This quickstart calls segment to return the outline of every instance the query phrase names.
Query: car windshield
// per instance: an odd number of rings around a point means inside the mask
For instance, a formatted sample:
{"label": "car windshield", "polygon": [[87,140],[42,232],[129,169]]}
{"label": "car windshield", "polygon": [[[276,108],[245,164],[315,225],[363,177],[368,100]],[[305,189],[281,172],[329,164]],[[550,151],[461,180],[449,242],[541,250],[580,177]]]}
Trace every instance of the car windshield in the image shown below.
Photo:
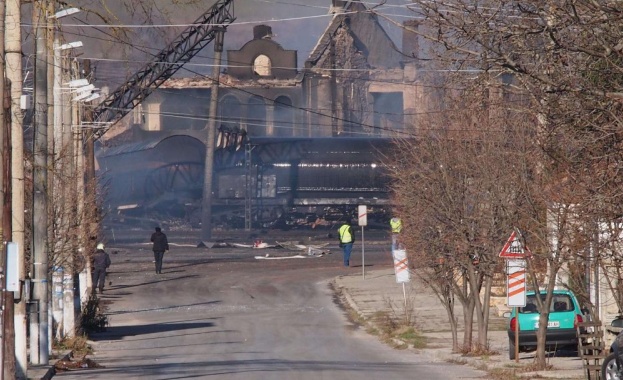
{"label": "car windshield", "polygon": [[[550,307],[550,313],[561,312],[565,312],[574,310],[574,306],[570,296],[566,294],[554,294],[552,300]],[[526,306],[519,308],[519,313],[538,313],[536,298],[536,295],[527,295]],[[544,302],[546,295],[541,293],[541,298]]]}

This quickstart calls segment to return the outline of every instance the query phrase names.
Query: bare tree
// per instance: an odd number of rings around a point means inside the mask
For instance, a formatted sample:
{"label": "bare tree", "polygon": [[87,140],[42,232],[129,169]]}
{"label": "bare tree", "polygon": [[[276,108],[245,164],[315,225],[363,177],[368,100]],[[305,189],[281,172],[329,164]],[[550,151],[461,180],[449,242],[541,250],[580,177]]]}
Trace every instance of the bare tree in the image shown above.
{"label": "bare tree", "polygon": [[[409,30],[428,42],[427,54],[439,66],[451,69],[487,72],[499,76],[510,75],[515,92],[524,95],[520,104],[506,103],[506,109],[517,109],[517,120],[529,120],[533,122],[535,150],[530,160],[526,156],[522,165],[533,169],[527,170],[519,188],[526,196],[522,208],[516,210],[518,224],[523,225],[526,237],[536,253],[529,262],[530,282],[535,289],[546,289],[549,296],[539,306],[541,316],[536,364],[545,367],[544,338],[552,290],[564,272],[575,271],[591,249],[596,222],[613,220],[621,215],[621,179],[618,162],[622,159],[620,126],[623,45],[620,41],[623,33],[617,21],[623,12],[623,4],[618,2],[568,1],[545,3],[531,0],[516,2],[455,0],[451,2],[436,2],[413,0],[412,12],[422,21],[419,28]],[[472,78],[458,78],[454,85],[472,86]],[[484,80],[481,87],[484,92],[488,84]],[[567,282],[568,286],[582,287]]]}
{"label": "bare tree", "polygon": [[[523,123],[513,125],[508,122],[508,112],[497,112],[493,105],[491,92],[481,91],[479,84],[472,89],[449,91],[441,99],[445,109],[443,113],[431,112],[429,117],[419,125],[416,140],[398,140],[392,173],[394,201],[405,220],[406,229],[405,244],[423,270],[418,272],[427,279],[446,308],[453,331],[454,348],[469,351],[486,349],[491,288],[495,274],[503,273],[503,262],[497,257],[504,238],[518,224],[518,210],[525,201],[525,194],[519,190],[530,166],[522,165],[530,132]],[[464,327],[463,344],[458,346],[454,309],[452,300],[456,297],[463,307]],[[472,328],[475,314],[478,337],[476,345],[472,341]]]}

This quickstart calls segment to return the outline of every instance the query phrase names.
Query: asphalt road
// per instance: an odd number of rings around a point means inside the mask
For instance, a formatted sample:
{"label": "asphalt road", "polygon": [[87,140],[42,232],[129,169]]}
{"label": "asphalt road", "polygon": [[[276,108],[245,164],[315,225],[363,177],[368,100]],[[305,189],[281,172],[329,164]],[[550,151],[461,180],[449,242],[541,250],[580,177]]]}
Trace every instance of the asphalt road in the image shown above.
{"label": "asphalt road", "polygon": [[[351,269],[341,267],[341,253],[336,245],[332,247],[333,254],[320,257],[290,258],[275,258],[297,254],[282,250],[231,248],[207,249],[173,246],[171,252],[166,254],[162,274],[155,274],[152,254],[148,245],[134,244],[119,248],[109,245],[112,262],[103,299],[110,324],[106,332],[93,335],[95,353],[89,357],[104,367],[56,374],[59,379],[284,379],[454,379],[483,378],[484,373],[458,365],[431,362],[413,352],[392,349],[348,320],[344,311],[335,303],[329,280],[344,273],[361,273],[361,247],[356,245]],[[391,255],[384,246],[372,245],[366,248],[366,268],[392,267]]]}

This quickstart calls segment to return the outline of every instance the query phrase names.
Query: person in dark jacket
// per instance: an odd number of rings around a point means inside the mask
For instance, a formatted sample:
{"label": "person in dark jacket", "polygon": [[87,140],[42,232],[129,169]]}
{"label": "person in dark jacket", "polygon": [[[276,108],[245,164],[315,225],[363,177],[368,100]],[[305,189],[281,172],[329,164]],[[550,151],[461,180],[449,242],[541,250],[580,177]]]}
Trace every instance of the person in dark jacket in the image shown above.
{"label": "person in dark jacket", "polygon": [[104,289],[106,273],[107,268],[111,265],[111,261],[109,256],[104,250],[104,243],[98,243],[93,258],[93,293],[95,293],[96,286],[99,290],[99,294],[103,293]]}
{"label": "person in dark jacket", "polygon": [[162,232],[160,227],[156,227],[154,232],[151,237],[151,242],[153,242],[153,247],[152,249],[154,253],[155,263],[155,269],[157,274],[161,274],[163,258],[165,251],[169,251],[169,246],[167,236]]}

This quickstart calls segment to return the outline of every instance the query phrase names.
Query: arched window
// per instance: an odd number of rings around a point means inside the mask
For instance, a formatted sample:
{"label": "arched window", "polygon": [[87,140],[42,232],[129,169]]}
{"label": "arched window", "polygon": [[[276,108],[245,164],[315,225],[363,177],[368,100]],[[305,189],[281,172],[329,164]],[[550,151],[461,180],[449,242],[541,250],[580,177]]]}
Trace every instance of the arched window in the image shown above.
{"label": "arched window", "polygon": [[260,76],[272,76],[272,63],[269,57],[265,55],[260,55],[255,58],[253,66],[254,73]]}
{"label": "arched window", "polygon": [[221,123],[217,122],[217,128],[223,126],[231,129],[240,127],[240,121],[241,117],[240,113],[241,107],[240,101],[234,96],[228,95],[223,98],[220,102],[219,107],[220,122]]}
{"label": "arched window", "polygon": [[253,96],[249,101],[248,107],[247,118],[247,131],[249,136],[266,136],[266,106],[264,101],[261,97],[257,96]]}
{"label": "arched window", "polygon": [[286,137],[295,135],[294,115],[292,105],[292,101],[287,96],[281,96],[275,99],[274,116],[274,136]]}

